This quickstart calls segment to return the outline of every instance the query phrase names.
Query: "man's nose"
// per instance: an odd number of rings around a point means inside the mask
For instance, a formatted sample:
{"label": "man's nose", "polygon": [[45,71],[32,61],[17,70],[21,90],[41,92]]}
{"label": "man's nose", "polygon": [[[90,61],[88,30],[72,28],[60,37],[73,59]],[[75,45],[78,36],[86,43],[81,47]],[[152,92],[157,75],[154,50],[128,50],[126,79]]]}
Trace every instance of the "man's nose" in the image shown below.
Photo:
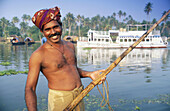
{"label": "man's nose", "polygon": [[56,33],[55,29],[52,28],[51,31],[52,34],[55,34]]}

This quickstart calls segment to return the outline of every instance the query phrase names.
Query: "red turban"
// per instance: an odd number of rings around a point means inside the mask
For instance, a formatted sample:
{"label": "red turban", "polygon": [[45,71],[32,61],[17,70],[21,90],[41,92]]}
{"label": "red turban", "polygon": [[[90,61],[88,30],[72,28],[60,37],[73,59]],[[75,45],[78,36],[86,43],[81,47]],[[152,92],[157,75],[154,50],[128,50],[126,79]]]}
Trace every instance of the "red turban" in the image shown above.
{"label": "red turban", "polygon": [[61,23],[60,17],[61,17],[60,13],[60,9],[58,7],[54,7],[56,8],[44,9],[39,11],[35,13],[33,17],[32,18],[33,23],[41,30],[42,30],[43,25],[44,25],[51,21],[51,20],[55,20]]}

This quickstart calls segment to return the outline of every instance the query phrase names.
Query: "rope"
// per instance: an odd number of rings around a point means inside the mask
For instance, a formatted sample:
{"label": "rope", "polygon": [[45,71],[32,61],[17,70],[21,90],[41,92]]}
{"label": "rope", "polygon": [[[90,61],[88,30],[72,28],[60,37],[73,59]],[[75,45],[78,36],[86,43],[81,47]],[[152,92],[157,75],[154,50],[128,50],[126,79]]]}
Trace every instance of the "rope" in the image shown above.
{"label": "rope", "polygon": [[[100,104],[101,107],[105,107],[106,105],[107,104],[110,111],[114,111],[110,105],[109,100],[109,93],[108,82],[109,81],[105,80],[106,81],[106,85],[105,86],[105,82],[102,82],[103,95],[101,92],[97,84],[97,88],[103,99]],[[106,104],[102,105],[104,101],[106,102],[104,103]],[[106,99],[105,100],[105,95],[106,95]],[[105,93],[106,93],[106,94],[105,94]]]}

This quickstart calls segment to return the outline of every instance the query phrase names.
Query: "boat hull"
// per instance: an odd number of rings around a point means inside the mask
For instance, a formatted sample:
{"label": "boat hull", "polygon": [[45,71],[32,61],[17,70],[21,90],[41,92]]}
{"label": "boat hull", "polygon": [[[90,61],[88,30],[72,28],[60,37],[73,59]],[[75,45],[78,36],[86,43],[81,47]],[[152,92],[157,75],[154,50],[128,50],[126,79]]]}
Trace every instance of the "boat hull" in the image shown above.
{"label": "boat hull", "polygon": [[[77,43],[77,47],[80,48],[126,48],[130,47],[133,43],[125,44],[111,43],[102,43],[90,42],[78,41]],[[163,44],[144,44],[140,43],[135,47],[138,48],[167,48],[167,45]]]}
{"label": "boat hull", "polygon": [[19,42],[13,43],[12,41],[12,45],[24,45],[26,43],[24,42]]}
{"label": "boat hull", "polygon": [[24,42],[28,45],[30,45],[36,43],[34,42]]}

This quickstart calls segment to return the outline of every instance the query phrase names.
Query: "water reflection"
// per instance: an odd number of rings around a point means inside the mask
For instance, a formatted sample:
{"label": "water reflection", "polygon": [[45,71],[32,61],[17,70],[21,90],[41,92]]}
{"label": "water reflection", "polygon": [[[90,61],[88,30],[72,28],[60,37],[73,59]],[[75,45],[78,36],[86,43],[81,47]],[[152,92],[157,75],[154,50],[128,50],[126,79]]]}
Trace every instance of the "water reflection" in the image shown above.
{"label": "water reflection", "polygon": [[[163,57],[163,62],[167,62],[165,60],[167,59],[168,49],[135,49],[127,55],[119,64],[121,66],[137,66],[135,65],[142,66],[150,66],[152,62],[156,62],[156,63],[160,62]],[[99,65],[104,64],[111,63],[125,51],[125,49],[90,49],[92,50],[77,49],[77,54],[79,63],[84,64],[88,64]]]}
{"label": "water reflection", "polygon": [[1,66],[0,70],[13,69],[19,70],[23,70],[28,69],[28,64],[30,56],[34,50],[35,50],[41,45],[39,44],[34,44],[33,46],[23,45],[19,45],[13,46],[9,44],[1,44],[0,47],[1,48],[0,53],[0,62],[8,62],[13,63],[9,66]]}
{"label": "water reflection", "polygon": [[[125,75],[129,74],[133,74],[144,73],[145,75],[146,81],[147,83],[151,82],[151,73],[156,67],[154,66],[162,64],[166,64],[167,61],[168,49],[135,49],[131,52],[120,62],[115,71],[121,72],[121,74]],[[77,53],[78,61],[79,65],[82,66],[91,64],[97,66],[98,68],[102,68],[105,64],[108,67],[111,63],[115,61],[117,57],[118,57],[127,49],[88,49],[90,50],[77,49]]]}

